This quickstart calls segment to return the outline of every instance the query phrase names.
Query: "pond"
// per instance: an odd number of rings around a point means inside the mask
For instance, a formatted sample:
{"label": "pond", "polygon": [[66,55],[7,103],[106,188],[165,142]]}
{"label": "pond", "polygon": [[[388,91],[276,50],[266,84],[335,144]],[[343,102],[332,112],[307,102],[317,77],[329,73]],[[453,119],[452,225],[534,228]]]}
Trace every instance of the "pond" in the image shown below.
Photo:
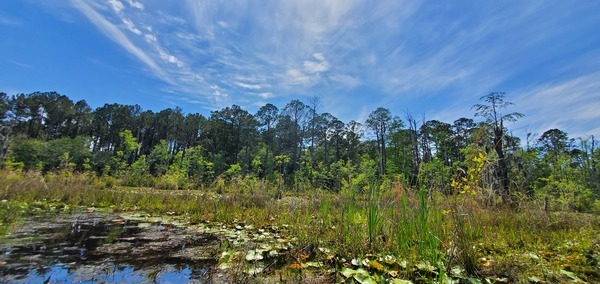
{"label": "pond", "polygon": [[69,215],[47,216],[37,216],[22,223],[0,242],[0,282],[21,283],[156,283],[179,283],[186,282],[203,283],[210,282],[210,274],[217,262],[216,256],[220,245],[219,239],[213,235],[188,229],[184,226],[163,221],[126,218],[118,215],[86,212]]}

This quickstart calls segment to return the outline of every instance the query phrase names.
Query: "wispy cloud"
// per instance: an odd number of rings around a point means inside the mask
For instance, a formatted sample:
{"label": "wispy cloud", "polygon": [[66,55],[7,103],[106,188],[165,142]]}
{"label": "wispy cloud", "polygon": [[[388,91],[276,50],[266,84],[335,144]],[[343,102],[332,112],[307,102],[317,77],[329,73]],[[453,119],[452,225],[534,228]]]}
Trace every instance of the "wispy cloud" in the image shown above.
{"label": "wispy cloud", "polygon": [[144,5],[140,2],[133,0],[127,0],[126,2],[131,6],[129,7],[135,8],[140,10],[144,10]]}
{"label": "wispy cloud", "polygon": [[260,90],[262,87],[260,85],[256,84],[250,84],[237,81],[236,80],[235,84],[243,88],[254,90]]}
{"label": "wispy cloud", "polygon": [[[73,6],[80,11],[101,31],[108,37],[137,58],[142,62],[157,76],[161,77],[165,75],[165,74],[149,55],[143,50],[134,44],[117,26],[110,22],[103,16],[95,10],[83,0],[72,0]],[[114,1],[119,2],[114,0],[109,2],[113,8],[119,9],[117,4],[113,4]]]}
{"label": "wispy cloud", "polygon": [[122,18],[124,19],[121,19],[123,23],[127,28],[129,30],[134,33],[138,35],[140,35],[143,33],[138,29],[137,28],[130,19]]}
{"label": "wispy cloud", "polygon": [[596,73],[585,75],[554,83],[549,83],[516,92],[517,96],[514,102],[528,115],[519,122],[520,127],[534,133],[540,134],[550,129],[555,128],[570,131],[570,135],[574,137],[583,136],[590,134],[600,135],[596,130],[590,128],[590,126],[597,127],[597,122],[600,121],[600,105],[600,71]]}
{"label": "wispy cloud", "polygon": [[[594,113],[597,103],[581,104],[581,100],[597,99],[598,66],[589,58],[600,57],[600,53],[587,50],[596,43],[600,44],[599,36],[588,28],[599,21],[591,12],[600,5],[592,3],[574,5],[558,1],[511,3],[430,4],[419,1],[314,0],[300,1],[290,0],[262,2],[258,5],[241,0],[221,1],[204,1],[186,0],[176,5],[164,2],[141,2],[133,0],[72,0],[73,5],[80,11],[104,34],[141,62],[152,75],[165,83],[164,90],[187,103],[200,102],[217,108],[233,103],[246,103],[253,108],[259,99],[285,103],[291,96],[327,95],[328,110],[346,121],[366,116],[369,111],[381,106],[392,108],[399,116],[406,109],[449,120],[469,115],[469,108],[483,95],[491,91],[505,91],[509,93],[528,116],[523,122],[536,127],[546,127],[529,119],[555,109],[550,102],[568,106],[570,119],[545,115],[544,123],[577,129],[578,123],[598,118]],[[530,107],[534,97],[544,101],[539,108]],[[580,91],[569,93],[569,100],[559,98],[567,89]],[[570,56],[570,63],[552,59]],[[361,100],[352,96],[368,96]]]}
{"label": "wispy cloud", "polygon": [[23,23],[19,20],[15,18],[2,14],[0,14],[0,25],[15,26],[23,25],[21,24]]}
{"label": "wispy cloud", "polygon": [[108,3],[111,7],[115,13],[120,13],[124,8],[124,7],[123,3],[118,0],[108,0]]}
{"label": "wispy cloud", "polygon": [[31,68],[31,65],[25,63],[10,59],[7,59],[6,61],[16,66],[23,68]]}

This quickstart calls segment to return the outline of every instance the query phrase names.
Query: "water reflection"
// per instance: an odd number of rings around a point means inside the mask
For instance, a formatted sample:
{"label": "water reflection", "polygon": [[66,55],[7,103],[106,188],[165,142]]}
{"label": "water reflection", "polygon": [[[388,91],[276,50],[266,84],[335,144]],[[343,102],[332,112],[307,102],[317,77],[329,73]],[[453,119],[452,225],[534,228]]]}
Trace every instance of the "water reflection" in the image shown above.
{"label": "water reflection", "polygon": [[19,283],[74,283],[163,283],[208,282],[211,268],[215,266],[214,250],[218,245],[217,239],[211,235],[195,233],[183,228],[159,222],[149,223],[122,219],[117,216],[104,216],[91,213],[54,217],[50,219],[41,217],[26,221],[0,244],[0,282]]}
{"label": "water reflection", "polygon": [[80,265],[74,268],[68,268],[61,264],[53,266],[46,270],[39,271],[35,270],[30,271],[27,276],[11,277],[3,279],[9,282],[36,283],[44,283],[45,280],[51,283],[186,283],[192,281],[200,283],[209,281],[208,269],[203,269],[195,270],[188,265],[181,267],[174,265],[165,265],[161,267],[138,269],[125,265],[115,265],[111,268],[107,269],[96,266],[84,265]]}

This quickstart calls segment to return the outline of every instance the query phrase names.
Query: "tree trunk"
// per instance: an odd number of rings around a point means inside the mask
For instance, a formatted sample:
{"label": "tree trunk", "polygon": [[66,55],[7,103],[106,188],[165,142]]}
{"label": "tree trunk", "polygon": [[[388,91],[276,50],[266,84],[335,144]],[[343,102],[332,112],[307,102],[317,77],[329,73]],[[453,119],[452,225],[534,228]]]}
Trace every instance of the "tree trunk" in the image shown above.
{"label": "tree trunk", "polygon": [[507,166],[503,149],[502,136],[503,138],[503,124],[501,120],[499,127],[494,128],[494,149],[498,156],[498,161],[497,178],[499,179],[501,187],[501,191],[500,193],[503,197],[508,194],[509,190],[508,177],[508,173]]}

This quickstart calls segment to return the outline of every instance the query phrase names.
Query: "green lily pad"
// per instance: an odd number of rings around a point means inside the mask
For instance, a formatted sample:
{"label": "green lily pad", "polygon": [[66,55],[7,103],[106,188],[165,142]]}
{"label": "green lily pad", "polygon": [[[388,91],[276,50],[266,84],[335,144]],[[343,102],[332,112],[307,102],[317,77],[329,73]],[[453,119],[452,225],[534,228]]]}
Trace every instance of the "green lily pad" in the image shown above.
{"label": "green lily pad", "polygon": [[369,267],[371,267],[376,270],[382,272],[384,272],[385,269],[384,266],[380,263],[374,260],[368,262]]}
{"label": "green lily pad", "polygon": [[344,267],[340,272],[345,278],[349,278],[356,274],[356,270],[346,267]]}
{"label": "green lily pad", "polygon": [[536,283],[541,283],[542,281],[541,279],[535,276],[530,276],[528,279],[529,282]]}
{"label": "green lily pad", "polygon": [[307,262],[302,264],[302,267],[305,268],[319,268],[323,267],[323,263],[321,262],[315,261],[311,261],[313,262]]}
{"label": "green lily pad", "polygon": [[255,261],[264,259],[263,255],[261,254],[265,251],[261,250],[250,250],[245,257],[247,261]]}
{"label": "green lily pad", "polygon": [[247,272],[245,273],[252,275],[256,275],[262,273],[264,271],[264,267],[258,266],[250,268],[244,271]]}
{"label": "green lily pad", "polygon": [[373,276],[372,276],[367,273],[358,273],[353,276],[353,277],[356,281],[362,284],[376,284],[378,283]]}
{"label": "green lily pad", "polygon": [[151,223],[143,222],[142,223],[138,223],[138,227],[141,228],[146,228],[151,226],[152,225]]}
{"label": "green lily pad", "polygon": [[427,262],[421,262],[416,264],[416,268],[421,271],[424,272],[434,273],[437,274],[436,269],[436,268]]}
{"label": "green lily pad", "polygon": [[396,261],[397,260],[395,256],[389,255],[387,255],[383,257],[383,261],[387,264],[389,265],[393,265]]}
{"label": "green lily pad", "polygon": [[575,273],[569,271],[563,270],[561,268],[560,273],[568,277],[574,281],[577,282],[582,282],[582,280],[578,277],[577,277]]}
{"label": "green lily pad", "polygon": [[465,271],[464,270],[462,267],[460,267],[456,266],[458,267],[453,267],[451,270],[451,274],[453,277],[457,277],[459,278],[463,277]]}
{"label": "green lily pad", "polygon": [[393,284],[413,284],[413,282],[409,280],[398,279],[394,278],[395,279],[390,279],[390,282]]}

